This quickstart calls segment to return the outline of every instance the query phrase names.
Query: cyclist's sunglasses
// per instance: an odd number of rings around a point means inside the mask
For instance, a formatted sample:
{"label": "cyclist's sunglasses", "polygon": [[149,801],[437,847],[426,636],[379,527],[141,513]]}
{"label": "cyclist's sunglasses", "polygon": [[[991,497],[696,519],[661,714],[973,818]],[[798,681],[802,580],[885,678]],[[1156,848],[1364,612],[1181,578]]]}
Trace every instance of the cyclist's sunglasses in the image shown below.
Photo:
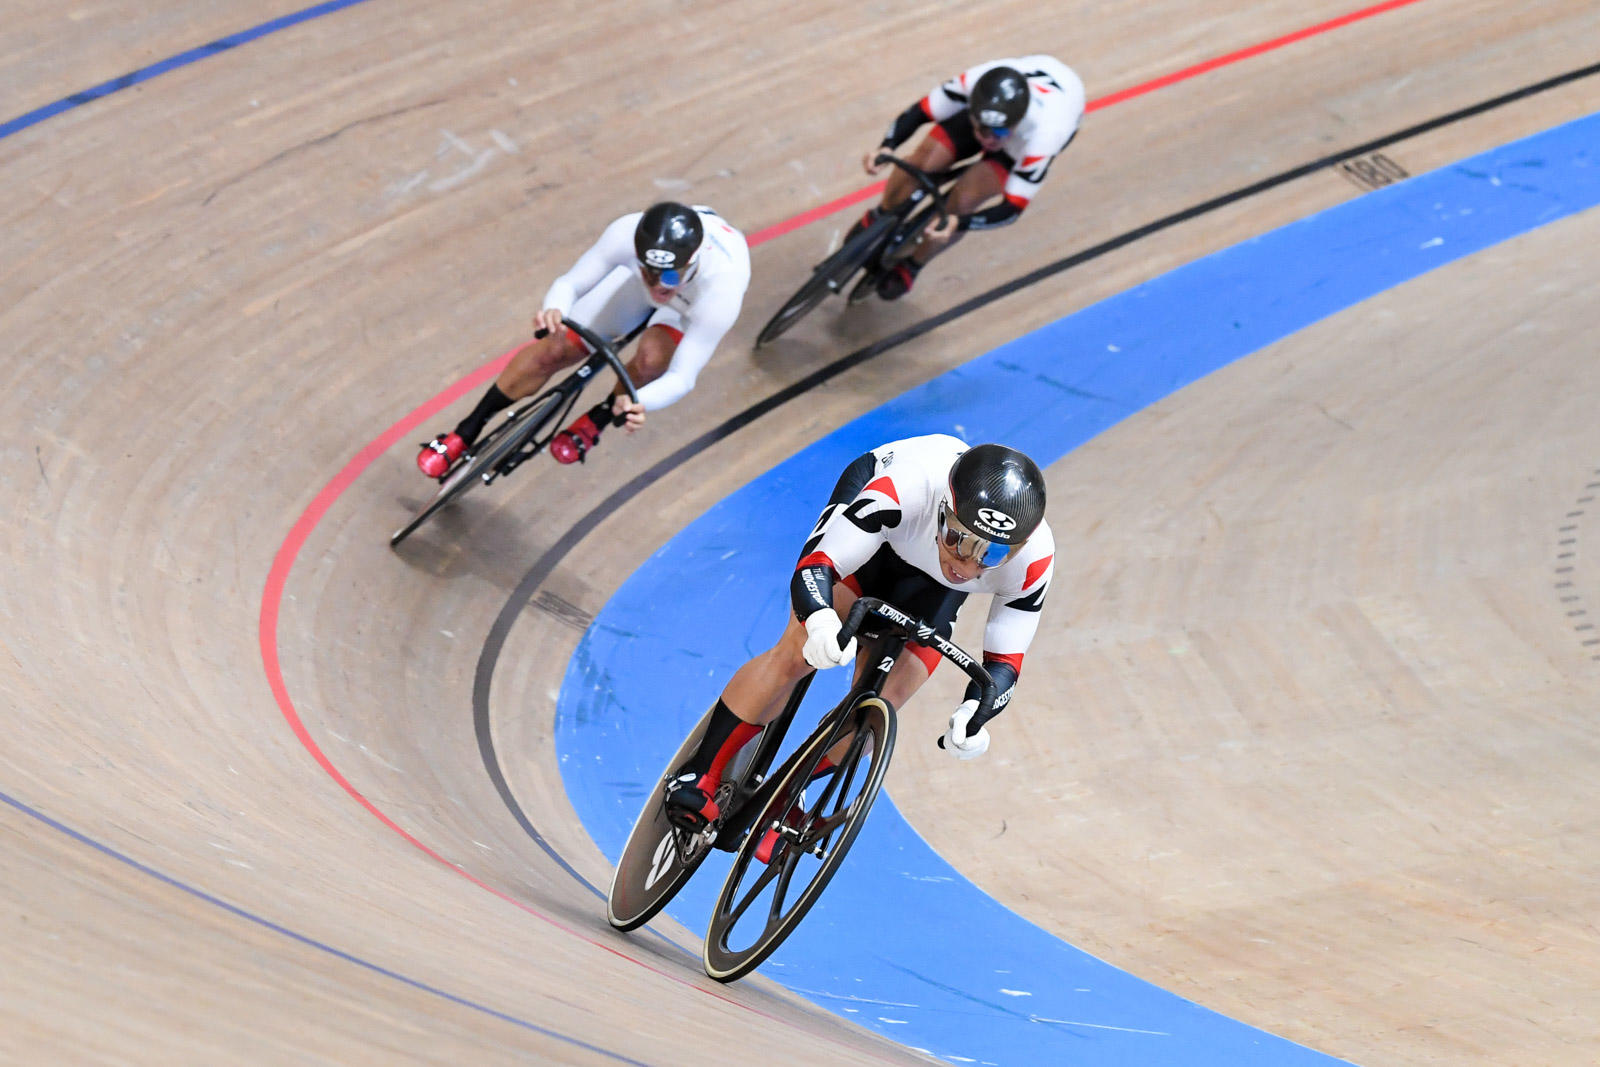
{"label": "cyclist's sunglasses", "polygon": [[685,272],[676,268],[658,269],[640,262],[639,269],[644,282],[649,286],[660,285],[671,288],[675,288],[682,284]]}
{"label": "cyclist's sunglasses", "polygon": [[1010,128],[1005,126],[988,126],[983,124],[974,116],[972,121],[976,131],[993,140],[1003,140],[1008,137],[1011,132]]}
{"label": "cyclist's sunglasses", "polygon": [[938,518],[938,533],[940,541],[957,558],[967,561],[978,561],[985,569],[1003,564],[1020,546],[990,541],[966,529],[949,510],[947,505],[941,502]]}

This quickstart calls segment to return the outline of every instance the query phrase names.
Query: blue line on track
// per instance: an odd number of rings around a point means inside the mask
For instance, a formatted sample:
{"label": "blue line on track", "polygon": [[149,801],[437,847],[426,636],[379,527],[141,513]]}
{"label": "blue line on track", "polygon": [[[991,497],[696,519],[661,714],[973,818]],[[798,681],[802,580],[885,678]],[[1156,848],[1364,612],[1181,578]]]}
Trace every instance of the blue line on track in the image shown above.
{"label": "blue line on track", "polygon": [[431,995],[513,1025],[591,1052],[621,1063],[643,1065],[622,1055],[518,1017],[494,1009],[376,964],[248,911],[207,892],[180,881],[76,830],[1,791],[0,801],[26,816],[153,879],[256,925],[306,946]]}
{"label": "blue line on track", "polygon": [[149,80],[167,72],[239,46],[280,30],[362,3],[367,0],[329,0],[323,3],[263,23],[255,27],[226,36],[71,95],[0,124],[0,140],[62,113]]}

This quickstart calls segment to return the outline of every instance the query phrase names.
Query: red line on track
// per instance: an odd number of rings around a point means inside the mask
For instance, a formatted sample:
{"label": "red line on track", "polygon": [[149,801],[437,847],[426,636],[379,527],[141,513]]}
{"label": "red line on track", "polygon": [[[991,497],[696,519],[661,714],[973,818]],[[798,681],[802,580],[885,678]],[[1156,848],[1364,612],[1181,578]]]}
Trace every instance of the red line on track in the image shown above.
{"label": "red line on track", "polygon": [[259,641],[269,686],[294,735],[329,777],[380,822],[430,858],[447,867],[485,891],[573,937],[679,985],[693,989],[777,1023],[791,1024],[758,1008],[697,985],[683,977],[657,967],[555,919],[486,882],[458,864],[450,861],[398,824],[355,787],[332,762],[311,735],[295,707],[283,677],[276,638],[283,591],[297,555],[315,528],[341,495],[377,457],[427,419],[475,387],[491,378],[505,361],[504,356],[469,375],[406,416],[361,450],[321,491],[295,523],[275,557],[267,579],[259,623]]}
{"label": "red line on track", "polygon": [[[1195,77],[1386,12],[1417,3],[1422,0],[1386,0],[1381,3],[1345,14],[1312,26],[1214,58],[1138,85],[1087,102],[1085,112],[1093,112]],[[884,183],[880,181],[749,235],[748,244],[755,247],[876,195],[882,191]]]}
{"label": "red line on track", "polygon": [[1107,95],[1089,103],[1085,110],[1092,112],[1223,67],[1380,14],[1416,3],[1421,0],[1387,0],[1381,3],[1349,13],[1304,29],[1215,58],[1139,85]]}
{"label": "red line on track", "polygon": [[881,193],[885,185],[882,180],[871,185],[814,208],[750,235],[746,240],[751,248],[793,231],[845,208]]}
{"label": "red line on track", "polygon": [[[277,630],[283,593],[291,570],[302,547],[334,503],[377,458],[427,419],[497,374],[511,356],[509,352],[474,371],[399,420],[357,453],[322,489],[292,527],[274,559],[265,584],[258,629],[261,654],[269,686],[294,735],[329,776],[374,817],[420,851],[500,899],[585,942],[674,982],[777,1022],[784,1020],[655,967],[558,921],[478,878],[466,869],[449,861],[396,823],[350,783],[317,744],[298,713],[283,678],[277,643]],[[1415,4],[1422,0],[1388,0],[1091,101],[1086,110],[1094,111],[1392,10]],[[754,233],[747,240],[753,248],[876,195],[884,184],[879,182]]]}

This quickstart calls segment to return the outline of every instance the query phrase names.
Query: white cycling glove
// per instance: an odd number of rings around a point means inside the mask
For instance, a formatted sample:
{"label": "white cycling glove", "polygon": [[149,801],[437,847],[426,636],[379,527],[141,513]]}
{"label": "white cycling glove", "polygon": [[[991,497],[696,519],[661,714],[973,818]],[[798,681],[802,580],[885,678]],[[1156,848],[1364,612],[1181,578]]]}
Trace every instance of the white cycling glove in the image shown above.
{"label": "white cycling glove", "polygon": [[981,755],[987,750],[990,740],[986,727],[982,727],[972,736],[967,736],[967,724],[979,706],[977,699],[969,699],[961,704],[951,716],[949,729],[943,739],[942,747],[956,758],[962,760],[969,760]]}
{"label": "white cycling glove", "polygon": [[849,663],[856,655],[857,641],[853,636],[842,648],[837,640],[843,622],[832,608],[824,608],[814,612],[805,619],[804,625],[808,636],[803,651],[805,661],[815,669],[825,669]]}

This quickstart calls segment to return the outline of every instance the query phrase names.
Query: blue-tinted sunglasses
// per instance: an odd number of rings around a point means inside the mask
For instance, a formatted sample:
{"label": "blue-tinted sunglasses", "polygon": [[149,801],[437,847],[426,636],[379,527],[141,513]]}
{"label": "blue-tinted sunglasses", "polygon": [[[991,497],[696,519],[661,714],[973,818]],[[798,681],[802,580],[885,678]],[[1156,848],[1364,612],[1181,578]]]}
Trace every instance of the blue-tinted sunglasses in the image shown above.
{"label": "blue-tinted sunglasses", "polygon": [[668,287],[675,288],[681,284],[685,273],[678,268],[657,269],[641,263],[640,268],[641,274],[647,285],[654,285],[658,284]]}
{"label": "blue-tinted sunglasses", "polygon": [[990,137],[997,140],[1004,140],[1012,132],[1008,126],[989,126],[981,122],[974,115],[972,119],[975,128]]}
{"label": "blue-tinted sunglasses", "polygon": [[966,530],[946,507],[941,505],[938,518],[940,539],[946,548],[960,559],[979,562],[985,569],[1003,564],[1019,546],[990,541]]}

